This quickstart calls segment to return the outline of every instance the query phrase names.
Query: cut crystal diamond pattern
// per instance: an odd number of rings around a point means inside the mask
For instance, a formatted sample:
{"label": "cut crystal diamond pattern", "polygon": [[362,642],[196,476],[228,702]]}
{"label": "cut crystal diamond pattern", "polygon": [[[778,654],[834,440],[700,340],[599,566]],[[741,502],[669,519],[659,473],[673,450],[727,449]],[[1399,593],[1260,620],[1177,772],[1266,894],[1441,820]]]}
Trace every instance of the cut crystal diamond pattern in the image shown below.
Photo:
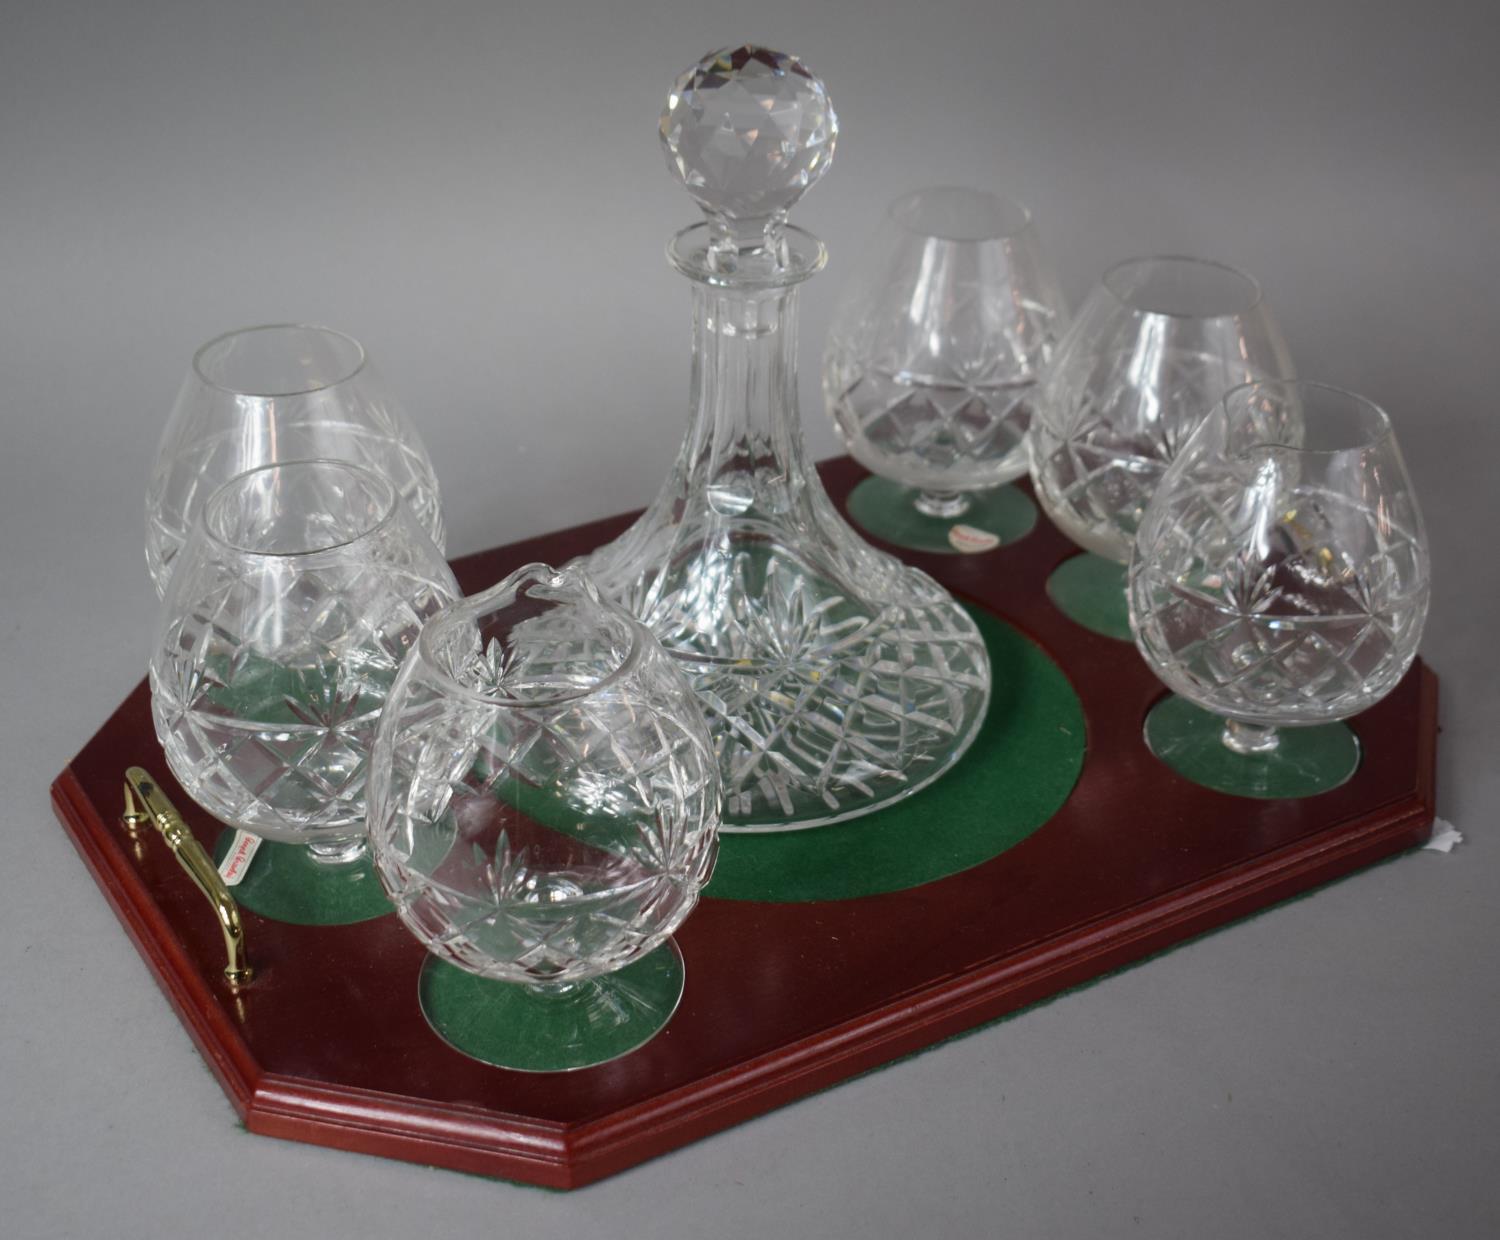
{"label": "cut crystal diamond pattern", "polygon": [[617,611],[599,624],[599,602],[583,597],[565,610],[517,621],[501,641],[480,632],[501,584],[443,616],[392,692],[377,744],[368,824],[377,866],[404,922],[438,955],[474,973],[514,982],[573,981],[615,970],[660,944],[692,909],[714,858],[719,805],[717,772],[703,720],[680,673],[661,652]]}
{"label": "cut crystal diamond pattern", "polygon": [[[349,540],[357,506],[329,478],[362,477],[377,488],[387,486],[371,474],[316,463],[278,467],[275,481],[225,513],[217,539],[200,529],[187,544],[167,599],[151,670],[153,722],[173,773],[192,799],[222,821],[267,837],[294,842],[349,836],[362,828],[367,757],[382,703],[424,621],[459,594],[450,572],[409,511],[398,505],[368,534]],[[296,527],[321,529],[328,550],[301,555],[240,553],[222,539],[225,532],[249,539],[266,510],[259,504],[278,504],[301,514]],[[247,493],[268,475],[251,474],[240,484]]]}
{"label": "cut crystal diamond pattern", "polygon": [[[878,252],[871,271],[855,279],[840,304],[825,349],[823,372],[824,401],[850,453],[866,467],[905,486],[938,492],[967,491],[997,486],[1027,471],[1026,439],[1032,420],[1039,382],[1065,318],[1062,302],[1026,260],[1032,239],[956,247],[889,225],[878,235],[894,253]],[[1038,295],[1026,295],[1021,288],[1034,286]]]}
{"label": "cut crystal diamond pattern", "polygon": [[[817,268],[780,269],[771,284],[732,265],[700,272],[678,265],[694,276],[693,417],[675,466],[654,502],[630,530],[581,561],[603,595],[642,620],[691,679],[709,721],[723,787],[726,829],[778,830],[848,819],[910,794],[950,767],[973,741],[989,699],[989,665],[982,639],[968,614],[931,579],[864,544],[835,511],[804,454],[796,401],[796,283]],[[678,82],[668,100],[662,132],[671,163],[704,209],[733,221],[780,215],[830,159],[837,127],[824,89],[793,57],[749,47],[707,58]]]}
{"label": "cut crystal diamond pattern", "polygon": [[[304,839],[321,832],[344,833],[363,820],[366,759],[382,703],[404,654],[425,619],[453,596],[447,585],[404,577],[375,583],[367,569],[330,589],[350,588],[369,610],[342,607],[283,610],[300,631],[281,635],[297,651],[291,663],[280,654],[260,655],[244,642],[243,624],[256,588],[235,582],[170,626],[162,656],[152,664],[153,718],[174,775],[192,797],[220,819],[271,838]],[[256,607],[270,601],[257,595]]]}
{"label": "cut crystal diamond pattern", "polygon": [[1165,351],[1144,368],[1138,358],[1119,354],[1079,359],[1062,354],[1043,394],[1047,415],[1036,421],[1031,447],[1038,498],[1053,521],[1080,545],[1119,562],[1127,561],[1139,524],[1166,468],[1192,431],[1229,388],[1263,377],[1245,364],[1208,354]]}
{"label": "cut crystal diamond pattern", "polygon": [[1269,515],[1246,506],[1246,478],[1219,475],[1167,495],[1142,538],[1151,540],[1131,567],[1131,606],[1139,644],[1160,675],[1176,690],[1214,712],[1286,725],[1345,718],[1367,708],[1388,693],[1413,659],[1428,604],[1424,558],[1411,526],[1393,525],[1390,515],[1329,491],[1301,491]]}
{"label": "cut crystal diamond pattern", "polygon": [[1031,424],[1035,381],[987,387],[916,382],[908,372],[862,371],[835,363],[830,385],[836,388],[830,408],[853,455],[867,466],[906,485],[937,490],[967,490],[1001,483],[1026,471],[1025,438]]}
{"label": "cut crystal diamond pattern", "polygon": [[[643,618],[692,679],[713,733],[724,786],[726,825],[746,829],[809,826],[847,816],[850,810],[913,792],[946,769],[972,738],[988,698],[990,667],[974,622],[930,579],[864,547],[856,555],[866,570],[842,586],[826,564],[820,569],[792,550],[733,535],[674,563],[665,578],[648,575],[620,586],[620,601]],[[622,581],[629,565],[605,549],[586,562],[605,585]]]}

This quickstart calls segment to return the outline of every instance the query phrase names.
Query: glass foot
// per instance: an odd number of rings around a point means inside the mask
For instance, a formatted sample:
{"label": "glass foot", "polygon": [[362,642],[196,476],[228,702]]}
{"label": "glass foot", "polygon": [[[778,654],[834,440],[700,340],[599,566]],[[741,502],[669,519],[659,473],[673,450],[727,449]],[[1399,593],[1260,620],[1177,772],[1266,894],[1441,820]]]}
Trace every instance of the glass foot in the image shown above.
{"label": "glass foot", "polygon": [[1275,729],[1273,743],[1256,748],[1232,748],[1225,742],[1226,720],[1174,695],[1163,699],[1148,713],[1144,729],[1146,742],[1152,753],[1181,776],[1197,784],[1232,795],[1262,799],[1298,798],[1315,795],[1342,785],[1353,775],[1361,760],[1358,737],[1343,723]]}
{"label": "glass foot", "polygon": [[932,516],[918,509],[918,500],[922,492],[873,475],[860,482],[849,495],[848,512],[855,522],[869,533],[893,545],[912,550],[952,554],[986,550],[1018,541],[1034,528],[1039,512],[1030,498],[1016,486],[1006,485],[984,491],[972,492],[960,497],[967,501],[956,516]]}
{"label": "glass foot", "polygon": [[953,491],[942,491],[938,492],[918,490],[913,503],[918,512],[926,516],[952,520],[965,513],[972,506],[969,494]]}
{"label": "glass foot", "polygon": [[[239,905],[271,920],[300,925],[347,925],[365,921],[394,912],[377,877],[366,850],[362,846],[352,860],[339,864],[315,858],[309,847],[263,840],[243,880],[231,891]],[[228,828],[215,841],[214,858],[217,864],[228,853],[236,832]]]}
{"label": "glass foot", "polygon": [[1013,627],[976,607],[969,609],[987,646],[994,686],[989,708],[972,747],[952,769],[919,793],[857,820],[816,830],[723,834],[714,874],[703,895],[713,899],[808,903],[859,898],[917,887],[985,863],[1039,831],[1067,800],[1085,763],[1086,728],[1083,707],[1062,669],[1034,642]]}
{"label": "glass foot", "polygon": [[1098,634],[1124,641],[1133,640],[1130,628],[1125,566],[1091,553],[1083,553],[1064,561],[1049,577],[1046,584],[1047,593],[1058,609],[1076,623]]}
{"label": "glass foot", "polygon": [[480,977],[430,955],[419,977],[419,1001],[427,1022],[442,1039],[462,1053],[487,1064],[522,1072],[564,1072],[598,1065],[625,1055],[651,1039],[668,1022],[680,1001],[684,979],[683,961],[675,943],[669,941],[621,970],[553,991]]}

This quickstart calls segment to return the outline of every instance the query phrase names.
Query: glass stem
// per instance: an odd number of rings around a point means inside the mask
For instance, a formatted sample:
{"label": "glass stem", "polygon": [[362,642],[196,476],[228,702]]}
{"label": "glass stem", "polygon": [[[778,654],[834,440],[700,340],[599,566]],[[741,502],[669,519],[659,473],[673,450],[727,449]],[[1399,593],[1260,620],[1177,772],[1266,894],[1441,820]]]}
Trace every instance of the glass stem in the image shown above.
{"label": "glass stem", "polygon": [[565,981],[549,980],[533,980],[521,984],[528,992],[539,999],[548,1000],[561,1000],[580,991],[586,983],[577,979]]}
{"label": "glass stem", "polygon": [[315,862],[328,865],[343,865],[359,859],[366,853],[366,840],[364,836],[356,836],[351,838],[320,842],[312,842],[307,845],[309,854]]}
{"label": "glass stem", "polygon": [[1223,744],[1233,752],[1244,755],[1268,754],[1279,746],[1280,736],[1275,726],[1251,724],[1231,719],[1226,721],[1221,736]]}
{"label": "glass stem", "polygon": [[924,490],[919,492],[914,501],[914,505],[918,511],[930,517],[948,519],[960,516],[970,507],[971,501],[969,496],[963,493],[951,491],[945,492]]}

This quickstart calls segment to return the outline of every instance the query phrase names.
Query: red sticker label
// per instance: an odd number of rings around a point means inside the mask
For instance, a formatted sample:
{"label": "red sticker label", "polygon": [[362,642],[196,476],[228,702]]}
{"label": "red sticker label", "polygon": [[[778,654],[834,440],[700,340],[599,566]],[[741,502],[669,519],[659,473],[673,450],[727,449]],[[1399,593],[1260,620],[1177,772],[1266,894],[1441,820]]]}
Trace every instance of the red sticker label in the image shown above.
{"label": "red sticker label", "polygon": [[237,830],[230,847],[219,867],[219,873],[229,887],[238,885],[247,872],[261,841],[260,837],[242,830]]}

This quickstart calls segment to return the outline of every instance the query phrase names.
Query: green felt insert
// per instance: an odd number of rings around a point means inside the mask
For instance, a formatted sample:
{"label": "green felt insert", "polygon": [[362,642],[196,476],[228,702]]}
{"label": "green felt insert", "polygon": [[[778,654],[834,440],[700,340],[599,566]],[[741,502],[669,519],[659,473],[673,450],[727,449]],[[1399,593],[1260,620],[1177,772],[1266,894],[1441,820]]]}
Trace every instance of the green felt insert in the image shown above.
{"label": "green felt insert", "polygon": [[[354,861],[340,865],[326,864],[314,860],[305,846],[262,840],[246,875],[230,892],[241,906],[269,919],[297,925],[342,925],[358,923],[393,912],[367,854]],[[227,828],[216,840],[213,852],[215,863],[221,862],[231,846],[236,832]]]}
{"label": "green felt insert", "polygon": [[919,491],[873,475],[855,486],[848,499],[848,512],[858,525],[890,544],[916,550],[960,555],[961,551],[949,539],[954,525],[963,525],[997,536],[1003,546],[1019,540],[1031,531],[1039,517],[1035,503],[1022,491],[1011,484],[969,494],[969,508],[958,517],[940,518],[925,515],[913,505]]}
{"label": "green felt insert", "polygon": [[1015,846],[1046,822],[1067,799],[1083,766],[1086,738],[1083,708],[1063,672],[1036,644],[1005,622],[976,608],[969,608],[989,649],[994,684],[989,710],[974,744],[953,769],[912,797],[867,816],[838,824],[782,833],[722,835],[718,863],[705,895],[718,899],[805,902],[855,898],[911,888],[972,868]]}
{"label": "green felt insert", "polygon": [[1226,747],[1221,740],[1225,720],[1175,695],[1163,699],[1147,714],[1144,737],[1151,752],[1180,775],[1196,784],[1233,795],[1261,799],[1297,798],[1315,795],[1343,784],[1353,775],[1361,760],[1358,738],[1344,723],[1279,729],[1280,743],[1274,751],[1262,754],[1239,754]]}
{"label": "green felt insert", "polygon": [[207,697],[237,719],[249,722],[314,727],[355,719],[379,711],[394,674],[387,669],[348,668],[335,659],[309,666],[286,666],[246,649],[234,659],[218,658],[209,660]]}
{"label": "green felt insert", "polygon": [[[287,667],[246,650],[236,660],[218,659],[210,669],[209,697],[236,719],[311,731],[322,727],[345,726],[379,709],[386,686],[371,679],[368,668],[349,675],[337,660],[306,667]],[[262,840],[246,875],[231,891],[239,905],[267,918],[297,925],[344,925],[365,921],[393,912],[367,855],[346,864],[327,864],[314,860],[306,846]],[[234,842],[234,829],[227,829],[215,839],[214,860],[220,862]]]}
{"label": "green felt insert", "polygon": [[680,954],[671,940],[617,972],[581,982],[560,993],[480,977],[430,955],[419,977],[419,999],[425,1017],[436,1033],[462,1053],[488,1064],[525,1072],[560,1072],[596,1065],[617,1058],[645,1043],[667,1023],[677,1006],[683,989],[684,971]]}
{"label": "green felt insert", "polygon": [[1047,593],[1057,607],[1074,622],[1098,634],[1124,641],[1133,641],[1129,620],[1125,566],[1091,553],[1084,553],[1066,560],[1051,574],[1046,584]]}

